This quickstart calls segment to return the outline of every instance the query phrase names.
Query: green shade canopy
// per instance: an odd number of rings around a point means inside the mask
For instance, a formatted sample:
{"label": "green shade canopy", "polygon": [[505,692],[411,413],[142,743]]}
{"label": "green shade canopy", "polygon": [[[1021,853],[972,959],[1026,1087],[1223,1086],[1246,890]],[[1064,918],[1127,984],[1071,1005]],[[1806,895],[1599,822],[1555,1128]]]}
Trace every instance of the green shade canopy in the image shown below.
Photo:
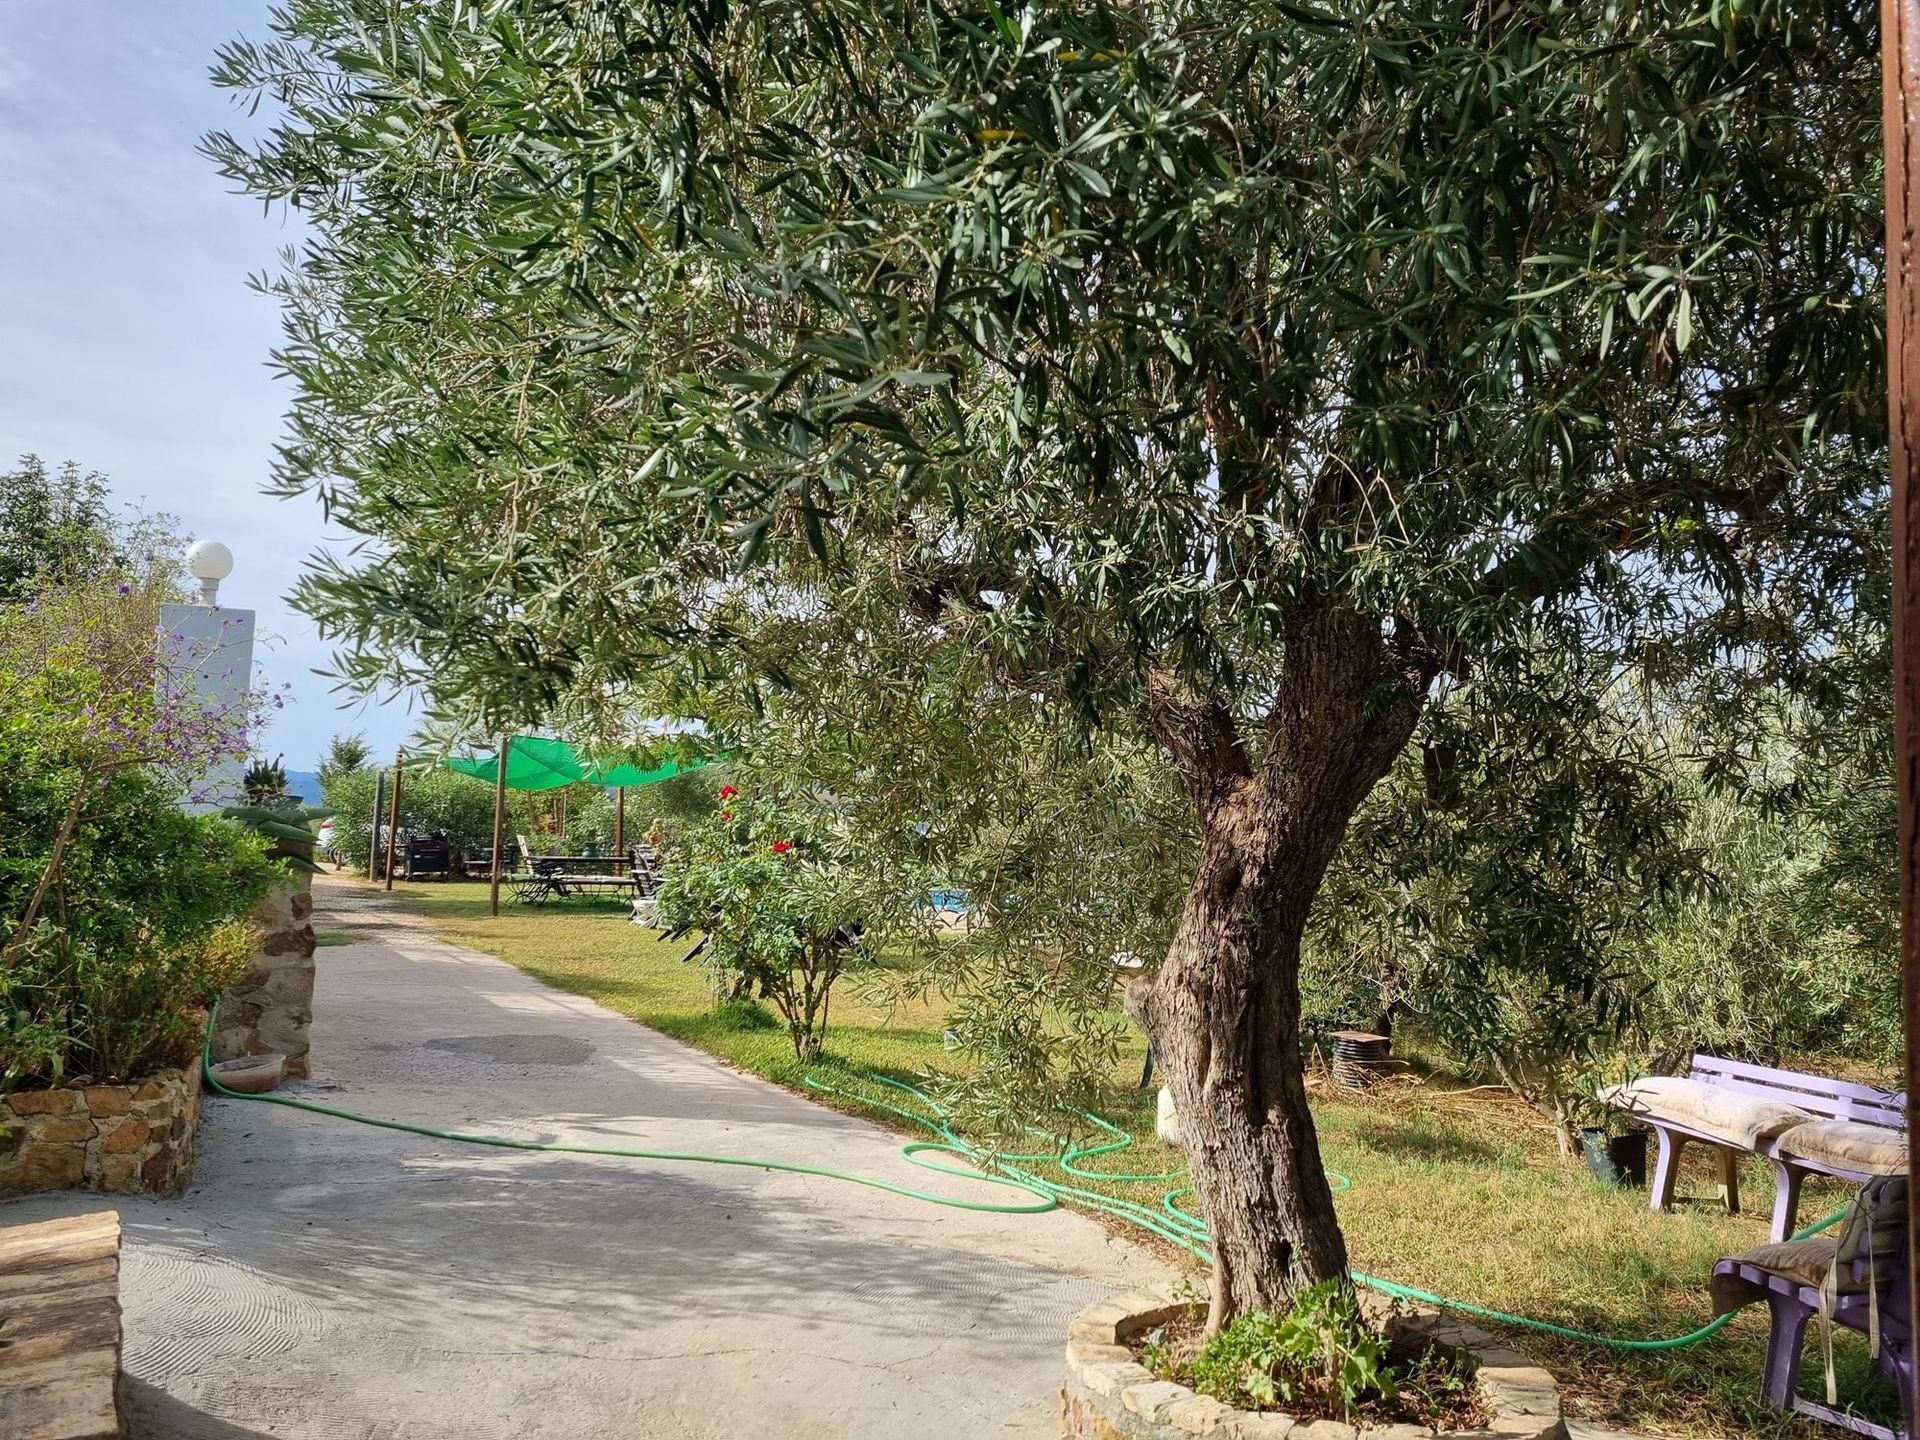
{"label": "green shade canopy", "polygon": [[[509,743],[505,782],[508,789],[527,791],[552,790],[581,781],[608,788],[625,788],[650,784],[705,766],[707,760],[694,760],[682,763],[672,761],[644,770],[630,763],[591,762],[581,759],[565,741],[539,736],[515,736]],[[450,769],[493,785],[497,778],[497,755],[472,758],[454,757],[445,762]]]}
{"label": "green shade canopy", "polygon": [[704,767],[709,761],[699,758],[683,764],[671,760],[652,768],[643,770],[629,763],[596,766],[586,777],[594,784],[612,788],[623,788],[647,785]]}

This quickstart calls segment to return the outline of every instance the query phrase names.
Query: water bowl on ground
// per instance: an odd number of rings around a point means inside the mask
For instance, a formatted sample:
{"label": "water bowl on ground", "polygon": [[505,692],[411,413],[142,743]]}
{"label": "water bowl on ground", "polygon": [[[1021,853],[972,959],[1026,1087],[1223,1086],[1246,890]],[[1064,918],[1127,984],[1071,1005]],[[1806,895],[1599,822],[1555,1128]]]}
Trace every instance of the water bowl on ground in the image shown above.
{"label": "water bowl on ground", "polygon": [[212,1079],[222,1088],[239,1093],[252,1094],[266,1093],[278,1087],[284,1078],[286,1055],[267,1052],[216,1063],[211,1066]]}

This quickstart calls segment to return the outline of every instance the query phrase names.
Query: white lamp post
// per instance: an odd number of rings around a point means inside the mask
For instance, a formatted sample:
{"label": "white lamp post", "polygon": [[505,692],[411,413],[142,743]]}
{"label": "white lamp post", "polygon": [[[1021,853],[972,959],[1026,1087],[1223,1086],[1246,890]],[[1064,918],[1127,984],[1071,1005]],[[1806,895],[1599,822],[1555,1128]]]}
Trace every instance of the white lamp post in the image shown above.
{"label": "white lamp post", "polygon": [[188,570],[200,584],[198,603],[205,606],[215,606],[219,583],[233,572],[234,560],[232,553],[226,545],[216,540],[202,539],[194,542],[186,552],[185,559]]}

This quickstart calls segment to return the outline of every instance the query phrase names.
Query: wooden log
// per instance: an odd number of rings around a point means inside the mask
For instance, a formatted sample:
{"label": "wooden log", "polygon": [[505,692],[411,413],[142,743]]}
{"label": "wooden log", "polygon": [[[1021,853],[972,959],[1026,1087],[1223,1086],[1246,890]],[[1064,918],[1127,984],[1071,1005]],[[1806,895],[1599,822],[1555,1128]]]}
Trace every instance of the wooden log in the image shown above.
{"label": "wooden log", "polygon": [[118,1394],[122,1331],[119,1290],[120,1219],[114,1211],[103,1212],[0,1229],[0,1313],[7,1320],[0,1337],[13,1343],[0,1351],[0,1435],[10,1440],[118,1440],[122,1433]]}

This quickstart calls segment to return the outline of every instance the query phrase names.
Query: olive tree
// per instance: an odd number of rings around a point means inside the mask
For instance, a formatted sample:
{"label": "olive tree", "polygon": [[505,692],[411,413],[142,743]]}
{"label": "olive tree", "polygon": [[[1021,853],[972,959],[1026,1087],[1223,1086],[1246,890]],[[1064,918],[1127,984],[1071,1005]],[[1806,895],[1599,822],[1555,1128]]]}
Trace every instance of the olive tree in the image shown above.
{"label": "olive tree", "polygon": [[1213,1323],[1347,1268],[1307,1102],[1298,1037],[1301,934],[1350,819],[1415,734],[1433,695],[1518,651],[1634,666],[1731,717],[1849,607],[1858,563],[1857,515],[1884,484],[1876,33],[1849,5],[1316,0],[1039,6],[981,0],[616,3],[612,0],[286,0],[268,38],[229,45],[215,78],[282,111],[265,141],[211,137],[208,151],[253,196],[298,207],[313,236],[279,279],[296,400],[279,479],[372,543],[303,583],[299,601],[342,641],[349,678],[414,680],[475,726],[692,696],[728,681],[758,694],[854,679],[881,693],[981,675],[974,704],[1027,710],[1056,727],[1137,735],[1181,778],[1194,818],[1192,877],[1164,957],[1127,992],[1176,1096],[1215,1256]]}

